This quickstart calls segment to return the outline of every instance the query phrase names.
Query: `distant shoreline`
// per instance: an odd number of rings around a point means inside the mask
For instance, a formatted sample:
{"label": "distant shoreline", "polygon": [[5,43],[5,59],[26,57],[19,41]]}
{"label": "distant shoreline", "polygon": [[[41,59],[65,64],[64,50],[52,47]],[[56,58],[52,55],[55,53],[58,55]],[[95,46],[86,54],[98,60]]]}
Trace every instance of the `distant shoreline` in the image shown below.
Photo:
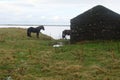
{"label": "distant shoreline", "polygon": [[[49,26],[45,25],[45,30],[40,32],[42,32],[42,33],[50,36],[55,39],[61,39],[62,37],[62,31],[66,29],[70,29],[70,26],[66,26],[60,25],[61,26],[57,25],[56,26],[54,25],[55,26],[49,25],[51,26],[47,25]],[[10,28],[8,29],[13,28],[17,28],[26,29],[31,26],[31,27],[36,27],[34,24],[33,26],[31,25],[26,25],[28,26],[20,25],[16,25],[18,26],[12,25],[5,25],[7,26],[3,25],[0,25],[0,29],[5,28]],[[38,26],[38,25],[37,24],[37,26]],[[69,37],[68,38],[69,40]]]}
{"label": "distant shoreline", "polygon": [[[40,24],[0,24],[0,26],[38,26],[42,24]],[[63,27],[67,26],[66,27],[71,25],[44,25],[43,23],[43,26],[62,26],[60,27],[65,26]]]}

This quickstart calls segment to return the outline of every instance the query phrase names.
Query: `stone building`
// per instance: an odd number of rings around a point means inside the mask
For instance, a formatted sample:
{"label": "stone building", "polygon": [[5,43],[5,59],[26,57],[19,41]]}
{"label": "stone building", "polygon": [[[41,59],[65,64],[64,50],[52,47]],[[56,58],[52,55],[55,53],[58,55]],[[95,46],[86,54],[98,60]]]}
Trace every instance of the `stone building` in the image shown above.
{"label": "stone building", "polygon": [[81,14],[70,20],[71,25],[70,26],[71,30],[70,41],[72,43],[74,43],[85,40],[114,40],[112,39],[116,40],[120,39],[120,15],[117,13],[103,6],[99,5],[97,6],[96,6],[89,10]]}

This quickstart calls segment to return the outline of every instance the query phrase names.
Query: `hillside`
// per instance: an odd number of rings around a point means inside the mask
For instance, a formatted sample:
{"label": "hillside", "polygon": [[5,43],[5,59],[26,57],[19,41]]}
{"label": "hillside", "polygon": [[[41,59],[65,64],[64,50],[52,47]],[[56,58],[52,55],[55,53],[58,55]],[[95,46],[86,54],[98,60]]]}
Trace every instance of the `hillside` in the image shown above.
{"label": "hillside", "polygon": [[[22,28],[0,28],[0,40],[5,40],[3,39],[8,40],[23,40],[27,38],[28,38],[27,35],[27,30]],[[39,37],[40,36],[41,37],[37,40],[43,39],[41,40],[45,39],[43,40],[49,40],[53,38],[44,34],[40,33]],[[36,34],[34,33],[30,34],[33,36],[29,39],[37,39],[36,36]]]}
{"label": "hillside", "polygon": [[[41,34],[39,39],[37,39],[33,33],[33,38],[30,38],[26,37],[26,31],[25,29],[13,28],[0,28],[0,80],[10,80],[11,77],[14,80],[119,80],[120,78],[120,41],[86,41],[75,44],[69,45],[67,40],[54,40],[50,37],[46,35],[42,34]],[[64,44],[63,46],[54,48],[52,45],[57,42],[63,42]]]}

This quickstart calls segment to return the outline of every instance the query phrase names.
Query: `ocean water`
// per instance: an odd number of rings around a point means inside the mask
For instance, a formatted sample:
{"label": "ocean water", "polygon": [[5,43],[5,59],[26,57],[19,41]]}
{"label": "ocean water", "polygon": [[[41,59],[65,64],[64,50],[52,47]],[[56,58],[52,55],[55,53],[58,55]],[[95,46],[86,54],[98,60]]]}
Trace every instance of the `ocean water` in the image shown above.
{"label": "ocean water", "polygon": [[[62,31],[66,29],[70,29],[70,27],[68,26],[45,26],[45,31],[41,31],[41,32],[50,36],[54,38],[55,39],[61,39],[62,37]],[[69,38],[69,36],[65,36],[68,38]]]}
{"label": "ocean water", "polygon": [[[70,26],[44,26],[45,30],[43,30],[45,31],[41,30],[42,33],[52,37],[52,38],[57,39],[61,39],[62,37],[62,31],[66,29],[70,29]],[[34,27],[38,27],[36,26],[0,26],[0,28],[13,28],[11,27],[20,28],[25,28]],[[69,37],[71,36],[66,36],[67,39],[71,38]]]}

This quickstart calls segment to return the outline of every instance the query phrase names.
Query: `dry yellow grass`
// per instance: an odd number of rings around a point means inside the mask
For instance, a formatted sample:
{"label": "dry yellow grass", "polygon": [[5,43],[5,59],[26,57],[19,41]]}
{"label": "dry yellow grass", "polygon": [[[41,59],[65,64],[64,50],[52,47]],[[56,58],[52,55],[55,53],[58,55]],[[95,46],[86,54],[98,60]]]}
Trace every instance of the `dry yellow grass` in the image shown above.
{"label": "dry yellow grass", "polygon": [[[117,41],[103,42],[99,41],[98,43],[96,42],[90,42],[88,41],[73,45],[65,45],[61,47],[57,48],[53,48],[52,46],[53,42],[57,42],[57,40],[51,40],[51,38],[50,37],[43,34],[39,35],[42,37],[38,40],[33,33],[33,38],[28,38],[26,35],[26,29],[14,28],[7,29],[9,28],[3,29],[4,28],[0,29],[0,80],[4,80],[9,77],[10,77],[14,80],[119,80],[120,78],[120,61],[119,56],[120,58],[119,49],[118,51],[119,47],[120,46],[115,44],[120,42],[115,42]],[[61,40],[62,43],[65,40]]]}

